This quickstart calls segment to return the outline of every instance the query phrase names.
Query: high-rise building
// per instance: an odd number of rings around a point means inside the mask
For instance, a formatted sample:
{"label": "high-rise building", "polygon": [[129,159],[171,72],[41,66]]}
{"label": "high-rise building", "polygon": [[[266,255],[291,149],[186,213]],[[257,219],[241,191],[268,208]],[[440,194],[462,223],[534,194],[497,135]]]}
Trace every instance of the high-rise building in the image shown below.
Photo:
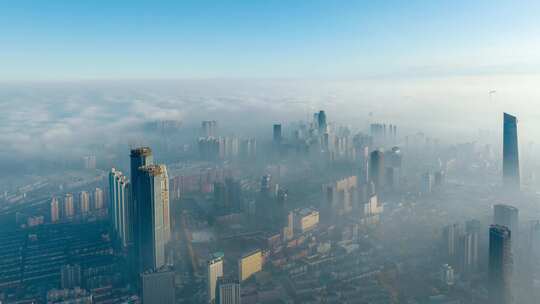
{"label": "high-rise building", "polygon": [[425,194],[431,193],[433,189],[434,180],[434,176],[431,172],[427,171],[429,172],[424,173],[421,178],[421,192]]}
{"label": "high-rise building", "polygon": [[380,191],[383,187],[384,183],[384,159],[383,152],[379,151],[380,150],[376,150],[371,152],[370,156],[369,171],[369,176],[370,180],[374,183],[376,191]]}
{"label": "high-rise building", "polygon": [[138,168],[153,164],[153,159],[152,150],[148,147],[140,147],[138,148],[131,149],[130,154],[130,183],[131,191],[129,201],[129,218],[134,220],[127,224],[131,225],[128,230],[132,232],[132,243],[133,248],[129,249],[130,254],[129,258],[132,274],[138,278],[139,274],[142,272],[140,268],[141,267],[139,253],[140,230],[141,226],[139,215],[139,206],[138,201],[142,195],[141,190],[142,188],[140,184],[142,173]]}
{"label": "high-rise building", "polygon": [[460,237],[460,244],[459,249],[461,253],[460,256],[460,267],[462,272],[466,274],[470,274],[478,269],[479,260],[478,247],[480,228],[480,222],[477,220],[471,220],[466,222],[466,227],[465,234]]}
{"label": "high-rise building", "polygon": [[55,197],[53,197],[50,204],[50,210],[51,222],[54,223],[59,221],[60,219],[60,205],[58,199]]}
{"label": "high-rise building", "polygon": [[519,210],[515,207],[508,205],[498,204],[494,206],[494,213],[493,224],[504,226],[508,228],[512,233],[512,250],[515,255],[519,240]]}
{"label": "high-rise building", "polygon": [[325,133],[327,128],[327,121],[325,111],[321,110],[320,110],[317,116],[317,121],[319,130],[319,134],[321,135]]}
{"label": "high-rise building", "polygon": [[81,191],[79,197],[79,208],[82,215],[87,215],[90,209],[90,197],[88,192],[86,191]]}
{"label": "high-rise building", "polygon": [[207,264],[207,270],[208,282],[207,287],[208,299],[208,303],[215,303],[216,295],[216,291],[218,279],[223,276],[223,262],[224,256],[222,252],[218,252],[213,254]]}
{"label": "high-rise building", "polygon": [[63,211],[63,213],[64,217],[68,218],[72,218],[75,214],[74,204],[73,200],[73,196],[71,193],[67,193],[64,198]]}
{"label": "high-rise building", "polygon": [[165,265],[165,246],[170,237],[169,199],[168,194],[168,177],[165,165],[148,165],[139,168],[137,186],[140,189],[136,190],[136,205],[138,218],[137,223],[136,247],[138,252],[138,265],[139,272],[158,269]]}
{"label": "high-rise building", "polygon": [[447,257],[448,261],[451,265],[455,265],[458,248],[458,241],[461,234],[461,228],[459,224],[455,223],[444,227],[443,232],[443,237],[445,256]]}
{"label": "high-rise building", "polygon": [[489,254],[488,277],[488,295],[490,304],[508,304],[512,303],[512,276],[513,262],[511,246],[511,231],[507,227],[498,225],[491,225],[489,232]]}
{"label": "high-rise building", "polygon": [[273,127],[273,141],[275,145],[277,145],[281,144],[282,140],[282,128],[281,124],[274,124]]}
{"label": "high-rise building", "polygon": [[503,135],[503,183],[506,188],[510,190],[519,190],[520,186],[520,174],[519,161],[518,146],[517,125],[517,121],[516,117],[504,112]]}
{"label": "high-rise building", "polygon": [[443,264],[440,270],[440,277],[442,284],[447,285],[445,286],[450,286],[454,285],[454,270],[452,266],[448,264]]}
{"label": "high-rise building", "polygon": [[256,273],[260,272],[262,269],[262,254],[261,250],[255,250],[244,255],[239,259],[238,264],[239,281],[241,282],[246,280]]}
{"label": "high-rise building", "polygon": [[133,231],[131,231],[133,219],[131,216],[134,213],[129,209],[131,206],[129,202],[130,196],[130,184],[128,178],[119,171],[114,168],[112,168],[109,174],[109,198],[111,209],[111,218],[114,230],[119,240],[122,247],[127,247],[132,240]]}
{"label": "high-rise building", "polygon": [[67,265],[63,265],[61,268],[61,287],[64,289],[70,289],[81,286],[81,267],[76,264],[72,265],[68,264]]}
{"label": "high-rise building", "polygon": [[96,210],[100,210],[104,208],[104,203],[103,190],[100,188],[95,188],[94,195],[94,207]]}
{"label": "high-rise building", "polygon": [[174,272],[167,269],[161,269],[154,271],[147,271],[141,274],[140,278],[141,280],[140,288],[142,301],[143,304],[148,303],[171,304],[175,304],[175,295]]}
{"label": "high-rise building", "polygon": [[215,304],[241,304],[240,289],[240,284],[238,280],[231,279],[227,279],[222,277],[223,278],[218,279],[216,294],[216,299]]}
{"label": "high-rise building", "polygon": [[213,120],[211,121],[202,121],[201,126],[201,132],[203,137],[216,137],[217,135],[217,121]]}

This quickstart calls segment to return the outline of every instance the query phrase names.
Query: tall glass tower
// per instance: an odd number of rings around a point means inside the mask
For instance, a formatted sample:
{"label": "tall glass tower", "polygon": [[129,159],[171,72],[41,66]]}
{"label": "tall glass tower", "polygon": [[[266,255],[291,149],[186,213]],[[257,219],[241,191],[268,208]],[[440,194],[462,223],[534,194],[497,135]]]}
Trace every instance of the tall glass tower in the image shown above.
{"label": "tall glass tower", "polygon": [[137,226],[138,236],[137,244],[139,273],[150,270],[156,270],[165,265],[165,246],[170,236],[169,202],[168,189],[168,177],[165,165],[148,165],[139,168],[140,180],[138,181],[140,189],[137,191],[138,195],[136,200],[137,204],[138,224]]}
{"label": "tall glass tower", "polygon": [[489,231],[489,250],[488,289],[489,303],[494,304],[511,304],[513,300],[511,291],[513,263],[511,249],[511,232],[506,226],[496,225],[491,225]]}
{"label": "tall glass tower", "polygon": [[517,121],[516,117],[504,112],[503,141],[503,183],[506,189],[519,190],[520,186],[520,180],[519,159],[518,148],[517,125]]}

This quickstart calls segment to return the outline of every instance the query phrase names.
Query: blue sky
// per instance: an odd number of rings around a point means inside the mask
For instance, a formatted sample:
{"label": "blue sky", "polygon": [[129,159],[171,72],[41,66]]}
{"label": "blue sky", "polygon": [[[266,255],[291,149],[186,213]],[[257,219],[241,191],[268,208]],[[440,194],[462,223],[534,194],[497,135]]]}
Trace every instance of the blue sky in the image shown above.
{"label": "blue sky", "polygon": [[0,1],[0,80],[59,80],[84,79],[181,78],[355,78],[380,75],[431,76],[454,74],[537,73],[540,66],[540,1],[465,0],[443,1],[242,1],[203,1],[51,1]]}

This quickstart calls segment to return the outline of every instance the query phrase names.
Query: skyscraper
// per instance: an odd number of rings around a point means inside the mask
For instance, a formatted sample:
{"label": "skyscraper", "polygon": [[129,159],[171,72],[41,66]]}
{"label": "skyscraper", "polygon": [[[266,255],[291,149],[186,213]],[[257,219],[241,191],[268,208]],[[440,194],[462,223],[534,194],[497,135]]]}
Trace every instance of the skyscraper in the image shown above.
{"label": "skyscraper", "polygon": [[222,277],[218,279],[216,294],[216,299],[215,304],[241,304],[240,293],[240,284],[238,280],[230,279],[226,279]]}
{"label": "skyscraper", "polygon": [[274,124],[273,127],[273,141],[275,145],[279,145],[281,143],[282,139],[282,129],[281,124]]}
{"label": "skyscraper", "polygon": [[208,296],[208,303],[215,303],[216,293],[217,282],[219,278],[223,276],[223,259],[224,255],[220,252],[213,254],[208,262],[207,266],[208,282],[207,288]]}
{"label": "skyscraper", "polygon": [[444,227],[443,232],[443,239],[444,245],[445,255],[448,259],[451,265],[455,265],[457,252],[458,242],[459,235],[461,234],[461,228],[459,224],[455,223]]}
{"label": "skyscraper", "polygon": [[139,168],[137,186],[140,188],[136,191],[136,205],[138,218],[137,223],[137,242],[136,246],[138,253],[138,267],[140,273],[149,270],[155,270],[165,265],[165,246],[170,235],[170,222],[168,208],[169,203],[168,190],[168,177],[165,165],[148,165]]}
{"label": "skyscraper", "polygon": [[519,234],[519,227],[518,225],[519,221],[518,216],[520,211],[515,207],[508,205],[500,204],[496,204],[498,205],[494,205],[494,215],[493,224],[499,225],[507,227],[512,233],[512,249],[515,255],[518,244]]}
{"label": "skyscraper", "polygon": [[104,206],[103,191],[101,188],[96,188],[94,192],[94,208],[97,210],[103,209]]}
{"label": "skyscraper", "polygon": [[50,209],[51,215],[50,213],[52,223],[58,222],[60,218],[60,208],[58,199],[55,197],[53,197],[50,204]]}
{"label": "skyscraper", "polygon": [[508,304],[512,303],[511,281],[513,264],[511,249],[511,232],[507,227],[498,225],[491,225],[489,232],[489,248],[488,283],[488,295],[490,304]]}
{"label": "skyscraper", "polygon": [[79,208],[82,215],[86,215],[89,212],[90,208],[90,197],[88,192],[86,191],[81,191],[79,197]]}
{"label": "skyscraper", "polygon": [[376,151],[371,152],[370,156],[369,171],[369,176],[370,180],[374,183],[376,191],[380,191],[383,186],[384,182],[384,159],[383,152],[378,150],[374,150]]}
{"label": "skyscraper", "polygon": [[74,207],[73,196],[71,193],[67,193],[64,198],[63,213],[65,217],[70,218],[74,216],[75,212]]}
{"label": "skyscraper", "polygon": [[520,176],[519,159],[518,148],[517,125],[517,121],[516,117],[504,112],[503,141],[503,183],[506,188],[510,190],[519,190],[520,186]]}
{"label": "skyscraper", "polygon": [[204,137],[216,137],[217,135],[217,121],[213,120],[211,121],[202,121],[201,126],[201,130],[202,134],[200,134]]}
{"label": "skyscraper", "polygon": [[109,174],[109,199],[111,207],[111,218],[114,230],[120,242],[121,246],[127,247],[130,242],[132,242],[132,236],[133,232],[131,230],[133,219],[130,217],[133,212],[129,209],[130,207],[129,201],[130,195],[130,184],[126,176],[125,176],[119,171],[114,168],[112,168]]}
{"label": "skyscraper", "polygon": [[140,273],[140,268],[139,245],[140,237],[139,208],[137,200],[142,196],[140,182],[142,174],[138,169],[141,167],[153,164],[152,150],[148,147],[140,147],[130,150],[130,182],[131,190],[128,209],[130,213],[128,217],[134,220],[130,223],[129,230],[132,235],[133,248],[129,250],[130,255],[129,258],[133,273],[135,277],[138,277]]}
{"label": "skyscraper", "polygon": [[477,220],[471,220],[466,222],[466,230],[464,235],[460,239],[461,246],[459,246],[461,251],[460,264],[461,270],[466,274],[470,274],[477,270],[479,261],[478,248],[478,242],[480,230],[480,222]]}
{"label": "skyscraper", "polygon": [[320,135],[324,134],[326,132],[327,124],[326,116],[325,111],[321,110],[320,110],[317,116],[319,132]]}

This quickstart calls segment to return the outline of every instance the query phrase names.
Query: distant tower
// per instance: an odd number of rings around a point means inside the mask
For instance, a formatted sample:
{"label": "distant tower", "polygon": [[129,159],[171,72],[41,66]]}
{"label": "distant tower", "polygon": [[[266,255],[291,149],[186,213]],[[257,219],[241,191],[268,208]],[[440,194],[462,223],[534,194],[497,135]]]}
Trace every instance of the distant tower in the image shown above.
{"label": "distant tower", "polygon": [[276,146],[282,143],[282,128],[281,124],[274,124],[273,127],[273,142]]}
{"label": "distant tower", "polygon": [[131,232],[133,220],[130,216],[134,213],[130,209],[129,199],[130,191],[130,184],[128,178],[119,171],[114,168],[112,168],[109,174],[109,197],[111,212],[111,218],[114,230],[122,246],[125,247],[132,241],[133,230]]}
{"label": "distant tower", "polygon": [[99,210],[104,208],[104,204],[103,191],[101,188],[95,188],[94,195],[94,206],[96,210]]}
{"label": "distant tower", "polygon": [[377,192],[381,190],[383,186],[384,182],[384,161],[383,152],[378,150],[374,150],[376,151],[371,152],[370,156],[369,171],[369,178],[374,184]]}
{"label": "distant tower", "polygon": [[216,291],[218,279],[223,276],[223,261],[224,255],[220,252],[213,254],[207,265],[208,279],[208,286],[207,284],[208,292],[208,303],[215,303],[216,295]]}
{"label": "distant tower", "polygon": [[64,198],[63,212],[64,216],[68,218],[72,218],[74,216],[75,212],[74,207],[73,196],[71,193],[67,193]]}
{"label": "distant tower", "polygon": [[322,110],[318,112],[317,118],[318,122],[319,134],[323,135],[326,131],[327,123],[325,111]]}
{"label": "distant tower", "polygon": [[507,189],[516,190],[520,190],[520,178],[519,159],[518,148],[517,125],[517,121],[516,117],[506,113],[504,113],[503,140],[503,184]]}
{"label": "distant tower", "polygon": [[512,304],[511,282],[513,263],[511,249],[511,232],[507,227],[498,225],[491,225],[489,232],[489,255],[488,278],[488,295],[490,304]]}
{"label": "distant tower", "polygon": [[90,209],[90,197],[88,192],[86,191],[81,191],[79,197],[79,205],[81,214],[84,215],[88,214],[88,213]]}
{"label": "distant tower", "polygon": [[460,266],[462,270],[465,274],[470,274],[474,272],[478,269],[479,258],[478,249],[478,244],[480,229],[480,222],[477,220],[471,220],[466,222],[466,230],[464,235],[460,239],[460,243],[461,257]]}
{"label": "distant tower", "polygon": [[202,121],[201,126],[201,132],[203,137],[216,137],[217,135],[217,121],[213,120],[211,121]]}
{"label": "distant tower", "polygon": [[53,197],[50,204],[51,218],[51,222],[54,223],[59,221],[60,217],[60,208],[58,199],[55,197]]}
{"label": "distant tower", "polygon": [[519,219],[519,210],[515,207],[508,205],[500,204],[496,204],[498,205],[494,205],[494,213],[493,224],[507,227],[512,233],[512,250],[515,255],[517,247],[519,240],[518,242],[519,236],[519,225],[518,227]]}

